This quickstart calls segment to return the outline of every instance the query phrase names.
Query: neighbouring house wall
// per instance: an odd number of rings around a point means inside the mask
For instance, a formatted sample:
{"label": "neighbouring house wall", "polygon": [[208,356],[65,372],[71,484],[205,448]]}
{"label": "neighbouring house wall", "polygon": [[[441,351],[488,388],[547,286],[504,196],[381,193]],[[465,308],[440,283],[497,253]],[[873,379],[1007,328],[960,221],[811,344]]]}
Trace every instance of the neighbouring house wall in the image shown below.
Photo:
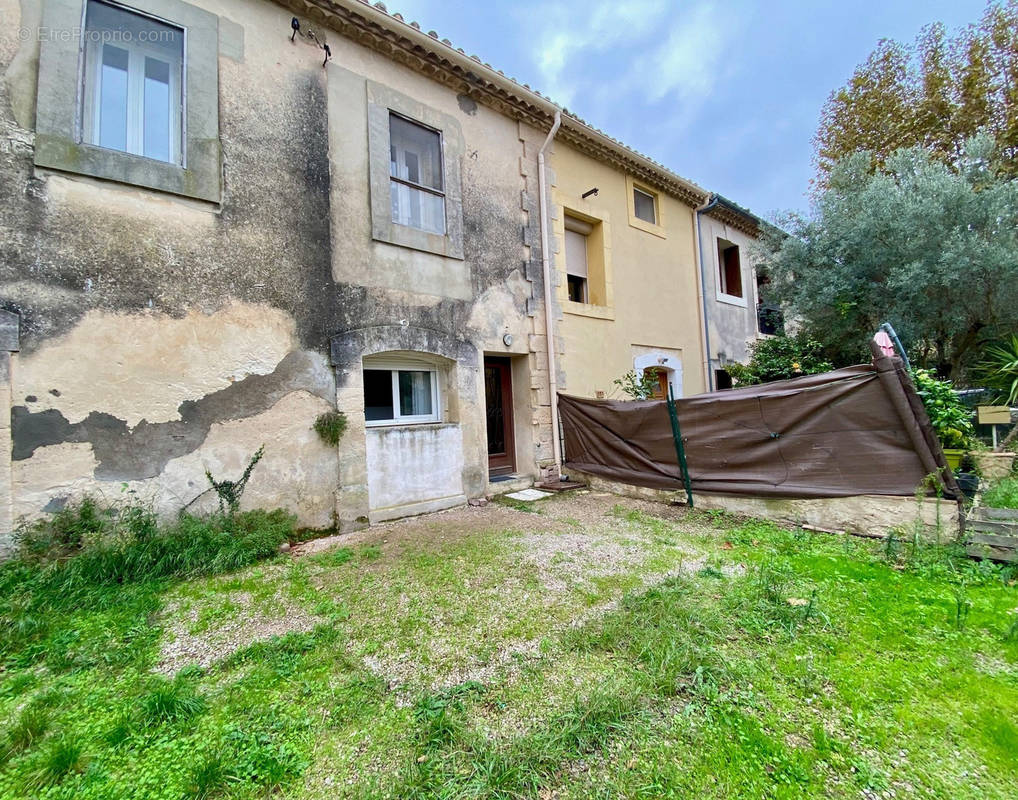
{"label": "neighbouring house wall", "polygon": [[[222,167],[221,202],[211,203],[34,167],[35,98],[40,46],[36,37],[15,37],[19,27],[34,30],[42,16],[40,0],[0,0],[0,240],[0,306],[21,317],[20,351],[10,354],[11,478],[0,471],[0,537],[10,528],[4,520],[36,516],[88,491],[115,498],[134,491],[168,514],[206,490],[205,468],[220,478],[237,476],[261,443],[266,449],[244,496],[244,506],[289,507],[304,525],[356,527],[378,509],[419,508],[424,490],[412,481],[380,486],[380,474],[394,475],[365,431],[361,374],[364,355],[407,350],[449,358],[454,414],[428,456],[413,442],[421,460],[440,455],[458,472],[436,481],[434,498],[476,496],[486,488],[482,359],[485,352],[516,355],[527,364],[513,390],[521,441],[530,446],[518,469],[532,475],[551,458],[547,362],[544,356],[536,198],[536,150],[544,135],[470,100],[363,45],[326,31],[334,59],[323,69],[322,51],[301,39],[290,43],[290,11],[260,0],[203,0],[196,4],[219,18],[219,139]],[[403,96],[450,121],[447,136],[461,183],[462,260],[375,240],[370,214],[369,99],[388,102],[389,93]],[[337,449],[324,445],[310,429],[318,414],[338,407],[351,423]],[[0,470],[6,469],[4,429],[0,427]]]}
{"label": "neighbouring house wall", "polygon": [[[743,231],[708,214],[703,214],[700,220],[703,250],[705,281],[704,287],[710,344],[710,371],[724,368],[719,355],[723,352],[726,362],[745,363],[749,357],[748,345],[759,337],[757,318],[757,291],[753,255],[756,239]],[[740,253],[743,294],[742,301],[722,295],[719,266],[718,239],[727,240],[738,246]]]}
{"label": "neighbouring house wall", "polygon": [[[652,365],[663,359],[677,395],[690,395],[704,391],[694,238],[693,207],[662,192],[658,193],[659,224],[655,232],[633,223],[629,201],[632,186],[624,172],[588,157],[560,140],[555,142],[551,163],[553,167],[554,230],[558,244],[554,257],[558,301],[562,309],[560,334],[563,341],[563,392],[592,398],[600,392],[623,399],[613,381],[634,368]],[[605,237],[608,301],[604,306],[584,307],[567,299],[564,248],[564,208],[600,221]],[[599,193],[584,200],[582,194],[597,186]]]}

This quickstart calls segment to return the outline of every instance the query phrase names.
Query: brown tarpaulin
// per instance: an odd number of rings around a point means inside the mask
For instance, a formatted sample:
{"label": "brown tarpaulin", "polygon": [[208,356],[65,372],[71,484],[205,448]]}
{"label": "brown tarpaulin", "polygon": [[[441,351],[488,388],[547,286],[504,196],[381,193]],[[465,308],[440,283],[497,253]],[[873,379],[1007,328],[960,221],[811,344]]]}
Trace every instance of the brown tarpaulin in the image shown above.
{"label": "brown tarpaulin", "polygon": [[[936,472],[944,483],[944,496],[957,497],[959,492],[914,386],[898,360],[879,355],[870,363],[797,379],[716,392],[675,401],[693,490],[741,495],[816,498],[867,494],[913,496],[926,476]],[[666,401],[595,401],[560,394],[559,407],[565,441],[565,466],[615,481],[645,487],[677,490],[683,488]]]}

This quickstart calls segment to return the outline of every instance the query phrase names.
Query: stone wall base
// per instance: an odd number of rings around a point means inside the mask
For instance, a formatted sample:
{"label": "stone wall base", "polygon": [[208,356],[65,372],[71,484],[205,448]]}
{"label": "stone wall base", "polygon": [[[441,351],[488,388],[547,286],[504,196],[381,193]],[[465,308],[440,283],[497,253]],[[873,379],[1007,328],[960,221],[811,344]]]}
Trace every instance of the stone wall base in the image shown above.
{"label": "stone wall base", "polygon": [[[921,536],[928,541],[946,544],[959,538],[961,530],[958,503],[929,497],[917,503],[916,498],[869,495],[834,498],[802,499],[736,496],[694,492],[694,508],[706,510],[721,510],[796,525],[805,525],[833,532],[847,532],[858,535],[885,538],[890,530],[900,537],[911,537],[918,526]],[[661,502],[685,504],[685,492],[649,489],[611,481],[574,470],[568,470],[570,478],[584,481],[594,490]]]}

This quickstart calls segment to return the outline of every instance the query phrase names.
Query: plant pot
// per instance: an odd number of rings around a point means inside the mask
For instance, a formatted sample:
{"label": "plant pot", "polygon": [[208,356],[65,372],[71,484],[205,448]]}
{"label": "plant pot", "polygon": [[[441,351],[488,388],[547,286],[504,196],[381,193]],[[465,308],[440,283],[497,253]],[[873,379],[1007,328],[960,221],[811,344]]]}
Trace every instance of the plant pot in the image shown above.
{"label": "plant pot", "polygon": [[1010,475],[1017,453],[998,453],[981,451],[968,453],[975,465],[977,471],[984,480],[993,482]]}
{"label": "plant pot", "polygon": [[964,496],[969,500],[975,499],[979,486],[979,477],[973,473],[959,472],[956,476],[956,481]]}
{"label": "plant pot", "polygon": [[959,467],[965,451],[960,449],[950,449],[944,448],[943,451],[948,465],[952,471],[957,470]]}

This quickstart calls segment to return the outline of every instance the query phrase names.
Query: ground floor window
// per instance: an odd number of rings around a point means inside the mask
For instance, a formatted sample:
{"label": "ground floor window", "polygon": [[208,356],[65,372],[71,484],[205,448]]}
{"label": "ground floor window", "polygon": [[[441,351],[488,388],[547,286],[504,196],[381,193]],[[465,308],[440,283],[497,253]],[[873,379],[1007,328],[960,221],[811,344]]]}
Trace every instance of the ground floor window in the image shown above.
{"label": "ground floor window", "polygon": [[715,389],[720,390],[729,389],[733,388],[733,381],[729,371],[722,369],[714,371],[715,381]]}
{"label": "ground floor window", "polygon": [[366,363],[363,373],[365,420],[368,425],[378,425],[435,422],[440,421],[439,392],[437,370],[416,365],[403,367],[396,365]]}

